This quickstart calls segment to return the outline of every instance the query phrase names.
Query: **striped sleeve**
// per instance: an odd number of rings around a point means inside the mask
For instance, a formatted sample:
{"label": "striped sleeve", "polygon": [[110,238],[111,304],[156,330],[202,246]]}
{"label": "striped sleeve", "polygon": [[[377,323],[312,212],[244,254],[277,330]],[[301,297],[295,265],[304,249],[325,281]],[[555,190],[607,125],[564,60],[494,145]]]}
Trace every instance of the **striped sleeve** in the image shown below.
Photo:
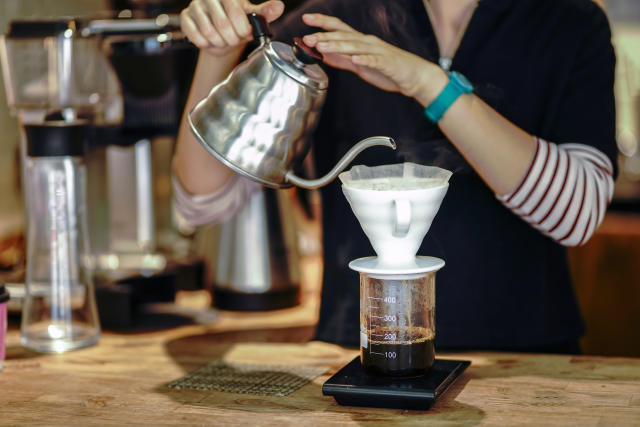
{"label": "striped sleeve", "polygon": [[506,195],[497,197],[504,205],[532,226],[564,246],[576,246],[584,244],[591,236],[603,220],[606,209],[612,198],[614,188],[612,163],[608,157],[596,148],[583,144],[555,144],[536,137],[536,149],[528,170],[518,187],[512,192]]}
{"label": "striped sleeve", "polygon": [[192,231],[194,227],[202,225],[227,221],[242,209],[251,195],[261,189],[261,185],[239,175],[235,174],[230,181],[222,188],[213,193],[202,195],[192,195],[187,192],[176,177],[172,176],[173,194],[173,212],[174,220],[179,230],[186,232]]}

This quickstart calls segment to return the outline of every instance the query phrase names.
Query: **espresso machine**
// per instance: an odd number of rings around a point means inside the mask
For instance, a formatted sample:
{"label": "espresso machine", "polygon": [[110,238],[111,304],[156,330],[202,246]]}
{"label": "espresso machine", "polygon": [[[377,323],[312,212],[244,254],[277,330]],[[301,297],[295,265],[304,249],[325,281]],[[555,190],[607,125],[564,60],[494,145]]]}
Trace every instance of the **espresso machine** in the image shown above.
{"label": "espresso machine", "polygon": [[[170,208],[170,162],[173,144],[198,52],[179,32],[179,19],[174,15],[159,15],[153,18],[80,19],[74,18],[12,21],[0,44],[0,54],[8,104],[22,127],[52,120],[72,121],[80,119],[89,123],[84,160],[87,166],[87,195],[89,234],[92,255],[88,261],[95,275],[98,304],[105,326],[131,327],[133,307],[140,302],[171,302],[179,286],[201,288],[203,264],[190,256],[188,243],[171,227]],[[24,164],[26,142],[23,131],[21,149]],[[27,184],[29,176],[23,173],[23,182]]]}
{"label": "espresso machine", "polygon": [[114,132],[109,130],[106,137],[97,138],[101,146],[94,150],[89,163],[97,165],[103,180],[92,180],[98,185],[103,185],[107,198],[89,200],[92,206],[104,205],[104,209],[94,209],[95,213],[107,211],[108,215],[93,218],[93,235],[96,249],[101,247],[97,262],[99,270],[114,278],[137,272],[146,275],[163,271],[174,260],[187,257],[188,245],[172,227],[170,215],[170,162],[173,146],[197,57],[197,50],[178,32],[178,22],[175,16],[161,15],[153,19],[92,20],[84,29],[85,33],[103,39],[102,49],[118,80],[123,102],[123,120]]}

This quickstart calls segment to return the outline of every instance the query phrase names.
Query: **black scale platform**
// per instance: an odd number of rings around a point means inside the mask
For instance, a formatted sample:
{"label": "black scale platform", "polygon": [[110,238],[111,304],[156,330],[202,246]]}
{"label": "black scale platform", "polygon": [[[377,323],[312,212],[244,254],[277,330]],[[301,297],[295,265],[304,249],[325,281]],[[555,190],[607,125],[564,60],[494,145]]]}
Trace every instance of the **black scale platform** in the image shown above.
{"label": "black scale platform", "polygon": [[324,395],[333,396],[339,405],[405,409],[427,410],[447,389],[460,374],[470,365],[470,361],[460,361],[436,359],[433,366],[427,374],[418,377],[404,378],[383,377],[366,375],[358,356],[323,384],[322,391]]}

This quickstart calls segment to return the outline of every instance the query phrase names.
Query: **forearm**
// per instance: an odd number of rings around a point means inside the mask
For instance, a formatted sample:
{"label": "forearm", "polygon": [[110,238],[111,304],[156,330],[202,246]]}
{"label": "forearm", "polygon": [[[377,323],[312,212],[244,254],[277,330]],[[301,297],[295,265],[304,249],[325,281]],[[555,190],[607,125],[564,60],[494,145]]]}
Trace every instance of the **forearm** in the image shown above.
{"label": "forearm", "polygon": [[[494,192],[500,196],[511,191],[520,183],[530,164],[535,150],[535,143],[533,137],[507,120],[478,97],[472,94],[461,96],[446,112],[439,123],[441,130]],[[435,65],[429,64],[427,73],[428,80],[423,89],[416,94],[415,98],[425,107],[432,102],[448,81],[446,74]]]}
{"label": "forearm", "polygon": [[603,220],[607,206],[611,201],[614,189],[613,166],[609,158],[596,148],[580,143],[558,144],[551,143],[535,137],[537,147],[531,164],[525,176],[516,189],[510,193],[499,197],[503,204],[532,226],[554,240],[566,246],[580,245],[587,241]]}
{"label": "forearm", "polygon": [[[594,142],[590,136],[582,136],[583,144],[538,144],[535,138],[512,123],[473,94],[464,94],[451,104],[438,123],[444,134],[506,206],[533,226],[562,244],[573,245],[585,242],[601,221],[613,191],[613,169],[610,158],[594,146],[607,145],[608,140]],[[449,76],[435,64],[419,56],[390,44],[375,36],[360,33],[335,17],[318,14],[306,14],[302,19],[309,25],[319,27],[326,31],[305,36],[305,42],[322,52],[326,64],[353,72],[369,83],[383,90],[400,93],[417,101],[425,108],[431,104],[449,83]],[[580,103],[567,111],[602,98],[602,126],[608,128],[612,123],[612,61],[613,56],[606,17],[599,12],[599,36],[605,58],[604,63],[589,57],[577,67],[581,74],[586,73],[584,63],[594,63],[594,71],[587,74],[583,81],[600,82],[600,87],[593,88],[593,97],[582,87],[568,94],[581,94]],[[548,154],[539,158],[539,145]],[[577,121],[570,119],[566,126],[576,126]],[[574,128],[568,135],[577,134]],[[559,159],[566,159],[562,167]],[[608,139],[606,132],[599,132]]]}
{"label": "forearm", "polygon": [[[327,31],[304,36],[305,43],[315,47],[324,54],[324,61],[329,65],[354,72],[366,81],[383,90],[398,92],[415,99],[427,108],[447,84],[449,79],[445,72],[436,65],[416,55],[389,44],[374,36],[361,34],[335,18],[319,14],[307,14],[302,17],[308,25],[321,27]],[[448,109],[439,124],[443,132],[491,188],[498,194],[504,194],[512,190],[524,175],[532,157],[535,147],[532,137],[508,121],[477,97],[473,95],[463,95]]]}
{"label": "forearm", "polygon": [[[511,123],[474,95],[462,95],[446,112],[439,123],[441,129],[506,206],[532,226],[559,243],[569,246],[581,245],[588,240],[602,220],[613,193],[613,167],[607,156],[595,148],[584,144],[554,144],[533,137]],[[414,97],[424,105],[429,105],[446,83],[447,79],[443,72],[437,72],[429,84]],[[444,81],[438,81],[439,74],[444,76]]]}
{"label": "forearm", "polygon": [[186,104],[177,139],[177,143],[173,163],[174,173],[186,190],[192,194],[206,194],[214,192],[222,188],[229,180],[234,173],[206,151],[196,139],[188,125],[186,118],[186,114],[193,109],[198,102],[206,96],[213,87],[224,79],[237,63],[244,47],[240,46],[227,55],[217,57],[201,51],[190,92]]}

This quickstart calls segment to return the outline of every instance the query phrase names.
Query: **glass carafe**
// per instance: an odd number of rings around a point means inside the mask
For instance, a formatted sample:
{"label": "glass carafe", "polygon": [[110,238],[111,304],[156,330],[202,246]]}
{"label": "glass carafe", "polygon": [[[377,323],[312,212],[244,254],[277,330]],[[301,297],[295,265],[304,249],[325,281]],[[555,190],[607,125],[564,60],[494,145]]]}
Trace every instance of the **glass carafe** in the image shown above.
{"label": "glass carafe", "polygon": [[25,126],[27,141],[27,173],[29,177],[25,194],[28,199],[26,297],[22,315],[21,340],[24,346],[39,352],[63,352],[95,344],[100,336],[100,332],[91,273],[87,264],[90,258],[86,219],[85,167],[81,156],[83,152],[84,122],[68,123],[60,121]]}
{"label": "glass carafe", "polygon": [[435,330],[435,270],[427,273],[395,275],[375,275],[360,272],[360,338],[361,361],[366,372],[371,374],[387,376],[415,376],[425,374],[434,363],[435,352],[434,348]]}

